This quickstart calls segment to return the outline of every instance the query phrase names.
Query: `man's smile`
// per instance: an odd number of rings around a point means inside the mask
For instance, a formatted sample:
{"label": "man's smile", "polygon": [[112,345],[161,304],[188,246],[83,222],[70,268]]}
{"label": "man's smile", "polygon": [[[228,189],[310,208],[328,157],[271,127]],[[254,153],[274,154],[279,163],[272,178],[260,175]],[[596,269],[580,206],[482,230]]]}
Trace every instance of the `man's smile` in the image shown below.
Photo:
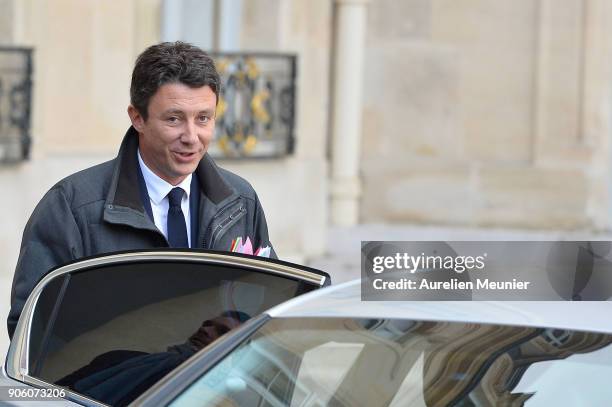
{"label": "man's smile", "polygon": [[188,163],[192,162],[195,158],[200,158],[197,152],[190,152],[174,151],[172,152],[174,156],[176,161],[180,163]]}

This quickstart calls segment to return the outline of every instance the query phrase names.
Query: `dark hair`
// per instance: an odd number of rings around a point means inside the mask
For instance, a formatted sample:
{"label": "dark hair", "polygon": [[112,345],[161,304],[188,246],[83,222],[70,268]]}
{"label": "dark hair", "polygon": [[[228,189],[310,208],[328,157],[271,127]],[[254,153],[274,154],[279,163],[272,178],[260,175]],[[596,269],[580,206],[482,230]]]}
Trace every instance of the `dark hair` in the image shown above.
{"label": "dark hair", "polygon": [[133,70],[130,91],[131,104],[136,108],[145,120],[148,118],[148,107],[150,99],[162,85],[170,83],[182,83],[193,88],[198,88],[204,86],[209,86],[215,94],[218,103],[220,88],[220,79],[212,58],[205,52],[196,46],[183,42],[165,42],[151,46],[141,53],[137,59]]}

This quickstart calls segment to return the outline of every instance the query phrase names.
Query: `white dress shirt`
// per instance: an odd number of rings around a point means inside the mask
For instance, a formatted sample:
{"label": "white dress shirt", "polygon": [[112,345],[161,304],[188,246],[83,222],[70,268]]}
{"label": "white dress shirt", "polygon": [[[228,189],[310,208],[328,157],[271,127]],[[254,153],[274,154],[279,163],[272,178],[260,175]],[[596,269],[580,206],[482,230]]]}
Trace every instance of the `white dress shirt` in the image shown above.
{"label": "white dress shirt", "polygon": [[168,193],[175,187],[179,187],[185,191],[181,203],[181,209],[185,218],[188,242],[191,248],[191,240],[190,203],[189,199],[192,174],[188,175],[180,184],[174,186],[162,179],[149,169],[141,157],[140,150],[138,150],[138,159],[147,189],[151,205],[155,225],[163,234],[168,239],[167,220],[167,214],[169,207]]}

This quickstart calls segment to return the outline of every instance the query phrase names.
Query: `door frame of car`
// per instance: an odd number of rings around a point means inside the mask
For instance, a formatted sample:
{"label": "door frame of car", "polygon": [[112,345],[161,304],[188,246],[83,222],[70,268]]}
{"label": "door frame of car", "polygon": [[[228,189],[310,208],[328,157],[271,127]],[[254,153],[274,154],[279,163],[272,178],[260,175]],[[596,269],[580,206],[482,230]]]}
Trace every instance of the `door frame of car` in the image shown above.
{"label": "door frame of car", "polygon": [[[180,261],[200,263],[210,265],[238,267],[260,273],[266,273],[298,280],[322,287],[331,284],[329,275],[319,270],[282,261],[241,254],[184,249],[172,249],[166,250],[153,249],[147,250],[123,252],[86,258],[58,267],[41,278],[26,301],[10,345],[5,366],[7,375],[14,379],[36,387],[65,389],[66,399],[88,405],[105,406],[105,404],[51,383],[46,382],[30,375],[29,368],[29,342],[34,313],[38,299],[46,286],[57,278],[67,274],[102,266],[125,264],[147,261]],[[253,320],[259,320],[256,316]]]}

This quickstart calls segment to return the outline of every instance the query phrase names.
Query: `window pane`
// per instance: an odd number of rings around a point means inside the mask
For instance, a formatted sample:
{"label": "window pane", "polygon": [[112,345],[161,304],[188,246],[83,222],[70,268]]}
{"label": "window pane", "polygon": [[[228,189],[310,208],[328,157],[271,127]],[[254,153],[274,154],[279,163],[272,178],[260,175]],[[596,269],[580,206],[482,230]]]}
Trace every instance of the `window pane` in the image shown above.
{"label": "window pane", "polygon": [[[70,278],[56,318],[48,318],[50,305],[43,301],[37,307],[35,319],[46,320],[45,328],[34,332],[30,342],[40,344],[30,354],[32,365],[39,367],[36,376],[46,381],[65,386],[97,399],[115,404],[121,404],[134,398],[197,351],[224,333],[253,316],[304,291],[316,288],[287,278],[224,266],[215,266],[184,262],[150,262],[109,266],[74,274]],[[58,286],[56,282],[45,289],[41,298],[57,297]]]}
{"label": "window pane", "polygon": [[29,158],[31,139],[30,131],[32,102],[32,81],[33,59],[31,48],[0,46],[0,163],[12,163]]}

